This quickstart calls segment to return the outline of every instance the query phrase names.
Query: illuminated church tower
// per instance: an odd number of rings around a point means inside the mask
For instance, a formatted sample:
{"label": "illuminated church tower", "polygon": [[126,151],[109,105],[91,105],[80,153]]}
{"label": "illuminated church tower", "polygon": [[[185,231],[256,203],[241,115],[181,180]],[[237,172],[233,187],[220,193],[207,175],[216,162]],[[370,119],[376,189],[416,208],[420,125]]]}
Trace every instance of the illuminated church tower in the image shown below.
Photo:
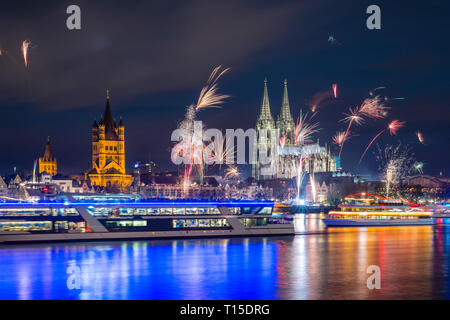
{"label": "illuminated church tower", "polygon": [[[298,154],[296,145],[295,130],[295,123],[291,114],[290,106],[289,102],[287,84],[287,80],[284,80],[284,89],[281,110],[276,123],[276,126],[279,132],[280,142],[278,149],[277,178],[292,178],[295,174],[293,164]],[[281,140],[285,140],[283,144],[281,144]]]}
{"label": "illuminated church tower", "polygon": [[263,158],[269,159],[273,159],[277,142],[275,140],[275,148],[270,147],[274,145],[272,140],[277,139],[276,134],[274,137],[275,123],[271,114],[267,83],[267,79],[264,79],[264,85],[263,98],[262,100],[260,113],[257,119],[256,128],[254,158],[254,163],[252,169],[252,175],[256,180],[272,179],[276,173],[272,171],[267,161],[263,161]]}
{"label": "illuminated church tower", "polygon": [[130,186],[133,180],[132,175],[126,174],[125,163],[125,138],[124,133],[125,127],[121,118],[118,127],[112,116],[109,100],[109,90],[107,90],[107,98],[105,111],[103,116],[99,123],[95,121],[92,127],[92,168],[85,174],[90,180],[92,185],[106,187],[115,187],[122,191],[126,188]]}
{"label": "illuminated church tower", "polygon": [[284,91],[281,110],[280,114],[277,120],[276,125],[277,129],[279,129],[279,138],[286,137],[285,146],[291,146],[296,144],[294,135],[295,125],[293,118],[291,114],[287,86],[287,79],[284,82]]}
{"label": "illuminated church tower", "polygon": [[50,136],[49,138],[48,136],[47,141],[45,148],[44,156],[39,158],[38,160],[39,164],[39,173],[41,173],[45,172],[51,175],[51,176],[55,176],[57,173],[57,163],[56,158],[53,157],[51,149],[50,140]]}

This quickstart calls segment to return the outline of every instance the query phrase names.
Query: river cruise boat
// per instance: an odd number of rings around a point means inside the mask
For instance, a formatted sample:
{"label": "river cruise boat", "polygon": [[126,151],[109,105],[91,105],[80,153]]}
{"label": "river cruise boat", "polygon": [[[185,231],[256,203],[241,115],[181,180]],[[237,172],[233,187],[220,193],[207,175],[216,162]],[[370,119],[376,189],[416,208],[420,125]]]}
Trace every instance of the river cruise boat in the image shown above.
{"label": "river cruise boat", "polygon": [[418,225],[434,225],[436,220],[432,217],[432,213],[425,206],[407,201],[403,199],[390,199],[366,193],[359,193],[347,196],[344,200],[344,204],[338,206],[338,210],[331,211],[323,217],[323,222],[328,226],[395,226]]}
{"label": "river cruise boat", "polygon": [[250,201],[164,200],[166,199],[148,200],[127,197],[118,199],[110,195],[84,194],[80,195],[67,195],[54,201],[40,202],[0,202],[0,243],[36,242],[49,241],[117,240],[206,237],[253,236],[294,235],[294,226],[283,218],[273,214],[274,202],[260,200]]}

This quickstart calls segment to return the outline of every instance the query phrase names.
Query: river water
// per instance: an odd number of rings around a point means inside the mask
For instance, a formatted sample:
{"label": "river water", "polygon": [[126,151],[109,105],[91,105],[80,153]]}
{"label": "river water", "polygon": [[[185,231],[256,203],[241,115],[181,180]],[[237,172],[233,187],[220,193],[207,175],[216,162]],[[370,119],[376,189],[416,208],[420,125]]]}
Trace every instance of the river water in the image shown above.
{"label": "river water", "polygon": [[[74,243],[18,245],[0,246],[0,299],[446,299],[450,298],[449,260],[450,244],[450,225],[427,226],[356,228],[325,228],[317,215],[298,215],[295,221],[297,235],[286,237],[269,237],[247,238],[94,242]],[[366,269],[373,265],[380,268],[380,289],[368,289],[367,280],[370,275]]]}

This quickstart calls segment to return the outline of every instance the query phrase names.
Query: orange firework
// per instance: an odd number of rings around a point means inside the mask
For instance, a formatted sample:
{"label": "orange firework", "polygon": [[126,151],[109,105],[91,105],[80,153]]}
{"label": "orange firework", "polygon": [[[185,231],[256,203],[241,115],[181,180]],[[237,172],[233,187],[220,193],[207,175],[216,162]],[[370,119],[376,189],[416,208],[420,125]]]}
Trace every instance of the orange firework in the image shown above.
{"label": "orange firework", "polygon": [[416,134],[418,139],[420,143],[424,144],[424,140],[423,135],[420,131],[417,131]]}
{"label": "orange firework", "polygon": [[22,44],[22,52],[24,59],[25,66],[28,67],[28,50],[31,43],[29,40],[24,40]]}

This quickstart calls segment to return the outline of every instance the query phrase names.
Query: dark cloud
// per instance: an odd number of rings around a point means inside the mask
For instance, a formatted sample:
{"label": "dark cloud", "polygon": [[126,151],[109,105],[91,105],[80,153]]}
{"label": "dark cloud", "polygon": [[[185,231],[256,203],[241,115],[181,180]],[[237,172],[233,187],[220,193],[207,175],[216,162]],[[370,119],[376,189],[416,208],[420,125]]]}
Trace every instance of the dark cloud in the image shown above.
{"label": "dark cloud", "polygon": [[[35,3],[31,14],[27,9],[23,19],[18,18],[23,9],[8,10],[0,20],[0,30],[6,30],[0,36],[15,63],[7,66],[7,77],[0,77],[1,102],[28,102],[46,110],[80,107],[98,102],[106,87],[110,88],[115,99],[124,99],[138,95],[159,93],[192,88],[202,83],[213,66],[220,64],[236,67],[244,66],[252,61],[252,57],[275,42],[280,43],[289,26],[290,21],[302,17],[300,3],[290,3],[256,6],[244,1],[205,1],[165,2],[133,1],[125,5],[123,1],[93,2],[79,2],[82,14],[82,31],[68,31],[65,26],[65,6],[59,2],[39,9]],[[33,45],[29,52],[30,68],[25,72],[19,50],[22,39],[30,39]]]}

